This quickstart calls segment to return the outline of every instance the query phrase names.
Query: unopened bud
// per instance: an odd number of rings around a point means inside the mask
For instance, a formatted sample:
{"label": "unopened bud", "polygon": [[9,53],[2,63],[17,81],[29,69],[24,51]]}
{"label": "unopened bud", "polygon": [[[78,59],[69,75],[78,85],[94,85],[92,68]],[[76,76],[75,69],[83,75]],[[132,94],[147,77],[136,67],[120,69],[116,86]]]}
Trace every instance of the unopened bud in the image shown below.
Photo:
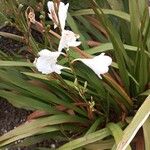
{"label": "unopened bud", "polygon": [[49,31],[51,27],[52,26],[48,25],[46,27],[48,32]]}
{"label": "unopened bud", "polygon": [[74,86],[77,91],[79,91],[78,86],[78,81],[76,77],[74,81]]}
{"label": "unopened bud", "polygon": [[86,92],[87,90],[87,86],[88,84],[86,80],[84,83],[83,91]]}
{"label": "unopened bud", "polygon": [[9,25],[11,23],[9,21],[5,21],[4,23],[5,25]]}
{"label": "unopened bud", "polygon": [[41,11],[41,15],[45,16],[45,12],[43,11]]}
{"label": "unopened bud", "polygon": [[39,18],[42,20],[44,20],[45,17],[42,15],[41,14]]}
{"label": "unopened bud", "polygon": [[18,9],[18,11],[21,11],[24,5],[23,4],[19,4]]}

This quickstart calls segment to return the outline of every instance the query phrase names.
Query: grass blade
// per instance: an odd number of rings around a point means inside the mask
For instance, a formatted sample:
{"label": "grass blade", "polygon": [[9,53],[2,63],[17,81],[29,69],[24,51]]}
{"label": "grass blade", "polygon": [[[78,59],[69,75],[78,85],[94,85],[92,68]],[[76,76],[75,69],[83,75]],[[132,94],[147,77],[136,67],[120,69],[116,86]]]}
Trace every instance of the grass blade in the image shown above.
{"label": "grass blade", "polygon": [[118,33],[115,29],[110,21],[107,17],[108,16],[105,16],[101,9],[96,3],[94,0],[90,0],[92,5],[93,5],[93,9],[95,12],[95,13],[98,17],[100,22],[102,23],[109,35],[112,43],[115,50],[115,54],[119,68],[120,75],[122,79],[125,86],[126,91],[129,92],[129,86],[130,86],[128,73],[127,69],[127,65],[128,67],[129,71],[131,67],[129,63],[130,62],[129,57],[128,57],[123,45],[123,44],[120,37]]}
{"label": "grass blade", "polygon": [[1,12],[0,13],[0,26],[6,25],[4,24],[6,23],[4,22],[9,21],[7,17]]}
{"label": "grass blade", "polygon": [[140,17],[139,12],[138,5],[137,1],[133,0],[129,0],[129,6],[131,21],[131,34],[132,44],[135,46],[139,45],[138,44],[138,36],[139,38],[138,33],[139,35],[140,20],[139,15]]}
{"label": "grass blade", "polygon": [[[114,145],[112,149],[116,150],[114,149],[116,149],[116,145],[119,144],[120,141],[123,135],[123,132],[119,125],[113,123],[109,123],[107,126],[111,132],[113,137],[114,137],[115,141],[116,144]],[[131,150],[130,146],[129,148],[128,146],[127,150]]]}
{"label": "grass blade", "polygon": [[150,144],[149,140],[150,138],[150,132],[149,128],[150,126],[150,118],[148,118],[144,124],[143,127],[144,136],[145,146],[145,150],[150,150]]}
{"label": "grass blade", "polygon": [[60,124],[67,123],[75,123],[79,122],[81,123],[85,123],[86,120],[80,118],[80,117],[65,115],[66,114],[62,114],[60,115],[55,115],[42,118],[36,119],[37,120],[32,120],[29,122],[27,122],[12,130],[0,137],[0,147],[5,146],[3,145],[10,144],[12,142],[16,141],[16,140],[31,136],[36,134],[40,134],[48,132],[56,131],[59,130],[58,126],[45,127],[47,126]]}
{"label": "grass blade", "polygon": [[22,66],[27,67],[34,67],[34,65],[32,63],[26,62],[10,61],[0,61],[0,67],[12,67],[13,66],[24,67]]}
{"label": "grass blade", "polygon": [[149,116],[150,114],[150,95],[149,95],[144,102],[137,112],[135,116],[132,121],[125,130],[124,133],[124,134],[121,141],[120,142],[117,147],[117,150],[125,150],[136,134],[141,127],[142,125],[143,127],[143,125]]}
{"label": "grass blade", "polygon": [[72,30],[73,30],[73,32],[80,35],[80,39],[82,43],[81,43],[84,49],[90,48],[88,46],[84,41],[86,41],[85,37],[80,33],[80,30],[79,30],[77,25],[74,20],[72,16],[68,13],[67,22]]}
{"label": "grass blade", "polygon": [[12,104],[17,107],[21,108],[25,108],[33,110],[42,110],[47,112],[51,114],[57,113],[60,112],[56,110],[49,105],[43,102],[41,102],[35,99],[25,96],[17,94],[14,94],[14,93],[2,90],[0,92],[0,97],[2,97],[6,99]]}
{"label": "grass blade", "polygon": [[[130,22],[130,15],[122,11],[113,10],[109,9],[102,9],[103,13],[109,15],[113,15],[122,19],[126,20],[126,21]],[[91,15],[95,14],[93,10],[91,9],[84,9],[76,11],[70,14],[73,16],[77,16],[86,15]]]}
{"label": "grass blade", "polygon": [[86,133],[85,135],[88,135],[90,133],[95,132],[96,128],[97,128],[101,121],[101,119],[97,119]]}
{"label": "grass blade", "polygon": [[97,131],[93,133],[91,133],[85,136],[74,140],[69,142],[70,143],[68,143],[64,145],[57,149],[60,150],[72,150],[78,148],[82,146],[84,146],[91,143],[98,141],[110,135],[110,133],[109,129],[105,128],[104,129]]}

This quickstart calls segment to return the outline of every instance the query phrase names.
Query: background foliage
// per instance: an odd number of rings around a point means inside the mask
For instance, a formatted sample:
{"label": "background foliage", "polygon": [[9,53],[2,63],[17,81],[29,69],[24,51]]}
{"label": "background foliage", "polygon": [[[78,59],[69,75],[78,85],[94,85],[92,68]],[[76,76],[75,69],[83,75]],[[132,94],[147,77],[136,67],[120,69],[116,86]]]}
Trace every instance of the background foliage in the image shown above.
{"label": "background foliage", "polygon": [[[36,71],[32,63],[38,51],[44,48],[47,48],[52,51],[57,50],[60,34],[59,30],[53,30],[52,22],[47,18],[46,1],[23,1],[3,0],[1,6],[6,9],[1,9],[0,15],[1,25],[10,24],[17,27],[22,33],[21,36],[0,32],[0,35],[17,40],[24,43],[24,49],[30,53],[31,57],[27,59],[23,57],[14,56],[10,56],[1,51],[0,72],[0,96],[6,99],[15,106],[34,111],[44,112],[42,116],[36,116],[22,125],[0,137],[0,147],[15,147],[14,142],[18,140],[23,139],[22,143],[18,144],[19,146],[28,145],[30,140],[33,139],[33,143],[41,141],[46,137],[47,139],[52,138],[67,143],[57,149],[63,150],[78,149],[76,148],[87,149],[98,149],[99,146],[102,149],[124,149],[122,148],[132,149],[128,145],[134,137],[138,130],[143,126],[143,134],[145,149],[149,150],[149,117],[149,97],[145,99],[150,93],[149,86],[150,82],[150,45],[149,41],[150,35],[150,24],[147,1],[145,0],[141,1],[129,0],[131,1],[113,0],[101,1],[87,0],[86,4],[81,6],[81,1],[77,1],[69,0],[70,8],[67,20],[67,27],[76,33],[80,35],[80,39],[83,44],[78,48],[71,48],[69,52],[69,60],[80,57],[89,57],[105,52],[113,58],[113,62],[109,72],[103,76],[102,80],[97,77],[94,72],[80,62],[74,62],[72,65],[75,75],[68,71],[64,71],[61,76],[53,74],[47,76],[41,74]],[[43,24],[44,33],[33,25],[29,26],[28,22],[25,16],[27,6],[31,6],[35,10],[37,21]],[[32,36],[31,29],[37,30],[42,35],[43,41],[38,41]],[[68,65],[68,59],[65,58],[59,63]]]}

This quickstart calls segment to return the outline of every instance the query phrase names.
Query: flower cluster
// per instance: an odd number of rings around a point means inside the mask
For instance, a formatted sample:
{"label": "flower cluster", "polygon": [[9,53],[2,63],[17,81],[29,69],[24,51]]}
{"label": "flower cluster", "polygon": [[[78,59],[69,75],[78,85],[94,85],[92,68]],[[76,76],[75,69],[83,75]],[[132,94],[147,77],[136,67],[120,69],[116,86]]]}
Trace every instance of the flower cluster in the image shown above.
{"label": "flower cluster", "polygon": [[[35,59],[34,63],[37,69],[44,74],[49,74],[53,72],[58,73],[56,74],[61,74],[61,69],[66,69],[68,68],[57,64],[57,60],[60,55],[63,54],[62,51],[65,47],[67,51],[68,49],[69,51],[69,47],[75,47],[80,45],[81,43],[82,42],[76,40],[79,38],[79,35],[78,35],[73,32],[69,30],[65,30],[65,23],[66,21],[69,4],[68,2],[66,5],[62,2],[59,3],[59,4],[51,2],[50,0],[47,4],[49,12],[48,17],[52,20],[54,24],[54,28],[59,27],[60,27],[61,31],[61,37],[58,48],[58,51],[54,52],[48,51],[50,50],[44,49],[42,50],[38,53],[39,57]],[[104,53],[100,54],[100,55],[93,58],[87,59],[83,59],[79,58],[74,60],[75,61],[80,61],[86,65],[90,68],[101,78],[101,76],[100,75],[105,73],[108,72],[109,66],[112,62],[112,60],[109,56],[105,56]]]}

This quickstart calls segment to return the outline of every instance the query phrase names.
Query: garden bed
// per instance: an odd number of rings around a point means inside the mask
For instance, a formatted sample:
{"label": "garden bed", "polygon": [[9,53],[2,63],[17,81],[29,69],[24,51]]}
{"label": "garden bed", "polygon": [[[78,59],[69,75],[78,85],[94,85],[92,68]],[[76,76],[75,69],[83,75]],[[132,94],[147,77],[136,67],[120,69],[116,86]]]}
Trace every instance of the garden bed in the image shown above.
{"label": "garden bed", "polygon": [[149,130],[150,122],[149,117],[150,113],[150,67],[150,26],[148,1],[138,1],[134,0],[130,1],[103,1],[87,0],[82,9],[80,1],[69,0],[67,4],[58,0],[48,1],[27,1],[23,3],[17,0],[4,1],[0,4],[3,4],[0,10],[0,17],[3,21],[0,30],[0,68],[0,108],[0,149],[4,150],[37,150],[56,149],[63,150],[84,149],[89,150],[108,149],[125,150],[126,148],[136,150],[149,150],[150,144],[149,145],[150,134]]}

